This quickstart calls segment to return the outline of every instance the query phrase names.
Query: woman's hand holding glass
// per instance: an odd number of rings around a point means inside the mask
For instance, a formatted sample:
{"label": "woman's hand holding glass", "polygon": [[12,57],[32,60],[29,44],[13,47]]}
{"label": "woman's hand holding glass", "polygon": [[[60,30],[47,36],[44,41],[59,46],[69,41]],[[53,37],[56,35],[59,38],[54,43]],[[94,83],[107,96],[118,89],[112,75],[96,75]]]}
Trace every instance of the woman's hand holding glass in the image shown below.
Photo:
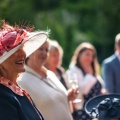
{"label": "woman's hand holding glass", "polygon": [[[77,102],[81,102],[81,99],[78,99],[77,97],[79,93],[79,89],[77,77],[76,73],[68,72],[67,75],[68,80],[70,88],[68,91],[68,94],[70,91],[72,98],[71,96],[71,100],[74,102],[72,103]],[[77,98],[77,99],[76,100],[76,98]]]}
{"label": "woman's hand holding glass", "polygon": [[[83,107],[83,98],[80,96],[82,96],[80,92],[81,92],[79,88],[77,76],[77,74],[72,72],[68,72],[67,75],[70,89],[67,91],[71,91],[71,93],[72,95],[70,96],[73,96],[71,100],[72,101],[74,110],[79,110]],[[67,93],[69,94],[69,92]],[[82,99],[80,99],[81,97]]]}

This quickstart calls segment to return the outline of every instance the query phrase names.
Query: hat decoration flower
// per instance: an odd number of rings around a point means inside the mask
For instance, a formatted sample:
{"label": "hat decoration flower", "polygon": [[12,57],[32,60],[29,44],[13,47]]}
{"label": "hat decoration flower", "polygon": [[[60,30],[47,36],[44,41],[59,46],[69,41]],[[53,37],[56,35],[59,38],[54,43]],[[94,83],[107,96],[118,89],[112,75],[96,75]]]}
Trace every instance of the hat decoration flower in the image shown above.
{"label": "hat decoration flower", "polygon": [[85,105],[85,109],[86,113],[93,118],[108,119],[116,119],[120,118],[120,94],[107,94],[105,95],[99,95],[90,99]]}
{"label": "hat decoration flower", "polygon": [[[3,20],[3,24],[1,29],[0,30],[0,65],[3,62],[14,53],[20,48],[22,47],[26,54],[26,58],[27,57],[30,55],[36,50],[47,40],[49,31],[45,32],[47,31],[33,31],[32,33],[32,31],[34,28],[34,26],[32,26],[29,24],[25,26],[25,23],[24,25],[20,25],[11,26],[4,21]],[[30,49],[31,48],[33,49]]]}
{"label": "hat decoration flower", "polygon": [[90,111],[90,115],[96,118],[107,118],[109,116],[111,118],[116,118],[117,115],[120,109],[120,100],[117,98],[106,98],[106,99],[100,102],[96,108],[93,108],[91,112]]}
{"label": "hat decoration flower", "polygon": [[14,48],[23,42],[24,39],[28,37],[28,33],[25,29],[14,27],[12,27],[8,25],[5,23],[4,22],[3,30],[0,31],[0,56],[6,52],[7,52],[12,49]]}

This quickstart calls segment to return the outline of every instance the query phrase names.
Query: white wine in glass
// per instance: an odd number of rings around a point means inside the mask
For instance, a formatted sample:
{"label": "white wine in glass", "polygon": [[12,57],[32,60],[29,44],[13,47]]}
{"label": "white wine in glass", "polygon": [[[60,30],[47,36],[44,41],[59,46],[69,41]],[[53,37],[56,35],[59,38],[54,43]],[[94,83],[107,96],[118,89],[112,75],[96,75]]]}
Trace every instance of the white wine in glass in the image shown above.
{"label": "white wine in glass", "polygon": [[78,89],[78,93],[79,92],[79,88],[78,83],[77,74],[73,72],[70,72],[70,70],[67,74],[69,83],[69,87],[73,89]]}
{"label": "white wine in glass", "polygon": [[[78,84],[77,74],[73,72],[67,72],[68,80],[70,88],[75,89],[80,89],[77,87],[79,87]],[[78,98],[77,98],[72,102],[75,104],[77,109],[80,109],[81,107],[81,102],[82,100]],[[80,92],[79,90],[77,91]]]}
{"label": "white wine in glass", "polygon": [[78,84],[77,77],[75,73],[71,73],[73,74],[69,74],[68,77],[69,83],[71,88],[75,89],[78,88]]}

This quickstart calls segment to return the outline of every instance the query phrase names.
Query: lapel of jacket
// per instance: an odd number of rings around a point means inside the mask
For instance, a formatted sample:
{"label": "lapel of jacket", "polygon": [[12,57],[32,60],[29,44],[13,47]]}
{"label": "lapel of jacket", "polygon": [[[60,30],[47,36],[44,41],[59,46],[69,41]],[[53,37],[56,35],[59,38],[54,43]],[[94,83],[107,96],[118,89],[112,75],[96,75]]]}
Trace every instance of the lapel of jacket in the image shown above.
{"label": "lapel of jacket", "polygon": [[[28,72],[32,74],[38,78],[38,79],[47,84],[47,85],[60,92],[65,94],[66,93],[66,90],[65,89],[62,85],[63,89],[62,87],[63,91],[62,91],[58,85],[56,83],[55,85],[55,81],[54,83],[53,80],[49,79],[53,77],[50,77],[50,78],[46,76],[45,80],[41,78],[39,74],[38,74],[33,70],[27,66],[26,65],[26,69],[27,71],[25,72]],[[42,69],[46,74],[47,76],[47,70],[44,66]],[[65,91],[65,93],[63,92],[64,91]],[[58,82],[59,82],[59,81],[58,80]]]}
{"label": "lapel of jacket", "polygon": [[120,62],[117,56],[115,54],[114,56],[114,64],[116,67],[116,68],[120,69]]}

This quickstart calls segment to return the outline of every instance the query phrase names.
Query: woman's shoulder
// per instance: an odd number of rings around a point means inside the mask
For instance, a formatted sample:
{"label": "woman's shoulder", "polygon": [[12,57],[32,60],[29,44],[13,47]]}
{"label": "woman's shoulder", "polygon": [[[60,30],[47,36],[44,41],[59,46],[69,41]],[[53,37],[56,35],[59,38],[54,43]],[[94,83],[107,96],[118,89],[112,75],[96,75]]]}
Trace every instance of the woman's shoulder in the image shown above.
{"label": "woman's shoulder", "polygon": [[0,101],[4,100],[3,101],[5,100],[9,101],[14,99],[15,97],[14,93],[11,91],[13,90],[11,90],[7,87],[1,84],[0,85]]}
{"label": "woman's shoulder", "polygon": [[10,92],[11,90],[9,88],[1,84],[0,85],[0,93],[1,95],[5,94],[3,95],[10,93],[12,92]]}
{"label": "woman's shoulder", "polygon": [[62,72],[63,74],[65,71],[64,67],[60,66],[56,69]]}
{"label": "woman's shoulder", "polygon": [[55,79],[59,80],[58,79],[56,75],[53,71],[47,69],[46,72],[47,78],[49,78],[53,80]]}
{"label": "woman's shoulder", "polygon": [[67,71],[65,72],[73,72],[81,74],[83,73],[82,70],[75,65],[70,65]]}

